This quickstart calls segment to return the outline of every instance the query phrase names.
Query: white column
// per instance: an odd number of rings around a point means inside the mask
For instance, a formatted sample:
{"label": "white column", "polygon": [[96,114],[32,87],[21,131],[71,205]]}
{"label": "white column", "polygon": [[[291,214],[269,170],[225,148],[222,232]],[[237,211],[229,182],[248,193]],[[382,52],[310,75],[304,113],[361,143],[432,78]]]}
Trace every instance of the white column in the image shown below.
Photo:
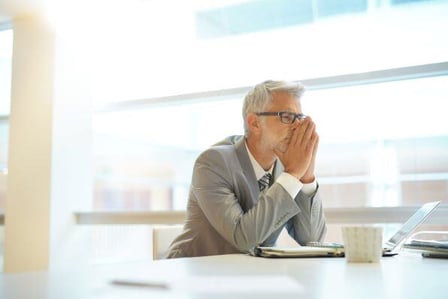
{"label": "white column", "polygon": [[7,196],[5,214],[5,243],[4,272],[36,271],[82,264],[86,262],[88,243],[81,229],[76,227],[73,212],[77,210],[85,210],[90,207],[92,200],[90,100],[86,76],[87,72],[82,67],[82,62],[69,43],[70,38],[64,39],[57,35],[45,21],[37,16],[28,16],[14,19],[14,39],[10,126]]}

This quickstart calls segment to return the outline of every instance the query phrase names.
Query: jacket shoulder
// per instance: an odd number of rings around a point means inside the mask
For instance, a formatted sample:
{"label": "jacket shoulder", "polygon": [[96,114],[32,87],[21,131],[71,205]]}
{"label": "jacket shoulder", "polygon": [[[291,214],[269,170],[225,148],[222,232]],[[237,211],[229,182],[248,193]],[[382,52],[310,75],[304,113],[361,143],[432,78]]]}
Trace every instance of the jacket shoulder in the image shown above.
{"label": "jacket shoulder", "polygon": [[241,141],[244,137],[243,135],[232,135],[227,137],[213,145],[214,146],[229,145],[233,145]]}

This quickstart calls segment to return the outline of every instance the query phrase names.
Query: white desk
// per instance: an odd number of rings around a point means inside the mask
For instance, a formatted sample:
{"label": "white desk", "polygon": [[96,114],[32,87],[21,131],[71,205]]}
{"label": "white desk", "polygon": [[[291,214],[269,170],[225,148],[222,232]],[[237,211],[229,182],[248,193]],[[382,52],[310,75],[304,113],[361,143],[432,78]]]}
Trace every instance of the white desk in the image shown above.
{"label": "white desk", "polygon": [[[273,259],[259,258],[243,255],[230,255],[164,260],[114,265],[96,265],[88,269],[65,272],[43,272],[12,274],[0,273],[0,298],[10,299],[35,298],[53,298],[57,299],[74,298],[78,299],[87,298],[224,298],[257,298],[283,299],[290,298],[395,298],[432,298],[448,298],[448,260],[423,258],[417,253],[402,252],[399,256],[384,258],[377,264],[349,264],[342,258],[298,259]],[[116,286],[111,284],[109,280],[120,277],[141,277],[149,280],[176,281],[187,281],[189,285],[194,277],[198,281],[212,278],[224,283],[224,292],[219,294],[175,289],[162,290],[150,288]],[[285,292],[277,290],[265,293],[243,290],[237,291],[233,290],[223,281],[236,276],[243,279],[262,278],[271,275],[289,280],[300,288]]]}

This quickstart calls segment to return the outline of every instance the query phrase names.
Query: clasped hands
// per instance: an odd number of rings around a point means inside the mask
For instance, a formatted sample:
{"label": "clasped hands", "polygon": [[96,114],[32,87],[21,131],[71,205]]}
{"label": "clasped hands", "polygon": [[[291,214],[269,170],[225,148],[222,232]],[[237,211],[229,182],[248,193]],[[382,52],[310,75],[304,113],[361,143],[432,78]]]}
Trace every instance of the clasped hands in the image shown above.
{"label": "clasped hands", "polygon": [[318,146],[319,138],[317,133],[315,124],[311,118],[308,117],[304,119],[295,121],[291,128],[291,136],[286,148],[281,151],[278,149],[274,149],[274,153],[278,156],[284,167],[286,172],[294,176],[304,184],[313,182],[315,179],[314,171],[315,165],[315,160]]}

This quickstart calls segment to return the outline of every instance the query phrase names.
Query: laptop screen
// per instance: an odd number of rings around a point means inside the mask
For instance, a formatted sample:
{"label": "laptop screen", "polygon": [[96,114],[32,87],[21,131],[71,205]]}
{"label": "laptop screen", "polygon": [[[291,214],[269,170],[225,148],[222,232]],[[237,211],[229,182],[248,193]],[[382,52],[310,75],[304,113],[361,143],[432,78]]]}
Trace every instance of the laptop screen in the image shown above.
{"label": "laptop screen", "polygon": [[387,250],[392,250],[411,234],[414,229],[427,218],[430,214],[440,203],[440,201],[435,202],[431,202],[425,204],[414,213],[404,224],[385,244]]}

